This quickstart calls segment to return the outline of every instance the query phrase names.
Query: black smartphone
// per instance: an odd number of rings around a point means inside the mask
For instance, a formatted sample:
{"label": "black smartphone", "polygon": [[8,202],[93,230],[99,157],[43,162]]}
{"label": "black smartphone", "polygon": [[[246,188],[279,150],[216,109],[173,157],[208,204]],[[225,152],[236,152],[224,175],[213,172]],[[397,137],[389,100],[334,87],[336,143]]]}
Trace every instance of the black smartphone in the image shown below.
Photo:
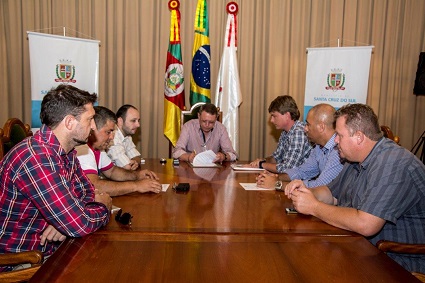
{"label": "black smartphone", "polygon": [[178,192],[188,192],[190,188],[190,184],[188,183],[179,183],[178,185],[174,187],[175,191]]}

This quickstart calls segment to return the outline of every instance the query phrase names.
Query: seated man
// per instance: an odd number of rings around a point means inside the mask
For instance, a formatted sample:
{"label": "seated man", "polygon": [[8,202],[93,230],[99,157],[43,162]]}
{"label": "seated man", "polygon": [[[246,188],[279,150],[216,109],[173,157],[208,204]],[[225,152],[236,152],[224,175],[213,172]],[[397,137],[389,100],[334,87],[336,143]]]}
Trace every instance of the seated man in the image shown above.
{"label": "seated man", "polygon": [[[76,148],[78,153],[78,158],[85,173],[99,191],[107,193],[111,196],[117,196],[135,192],[152,192],[159,193],[162,188],[155,173],[148,170],[140,170],[134,171],[121,168],[114,165],[107,155],[105,151],[114,137],[114,132],[116,124],[115,114],[110,110],[101,106],[95,106],[95,127],[89,137],[87,145],[80,146]],[[109,179],[102,179],[100,175],[101,173]]]}
{"label": "seated man", "polygon": [[[110,195],[98,193],[83,172],[76,157],[74,146],[85,143],[94,124],[93,119],[94,114],[93,103],[97,100],[97,96],[68,85],[60,85],[55,89],[50,90],[42,99],[40,118],[43,124],[40,129],[35,135],[24,140],[11,149],[0,163],[0,253],[12,253],[33,250],[41,250],[46,258],[55,251],[66,237],[81,237],[93,232],[108,223],[112,204]],[[12,266],[0,267],[0,271],[13,270]]]}
{"label": "seated man", "polygon": [[270,121],[275,125],[276,129],[283,130],[279,139],[277,148],[273,154],[266,158],[257,159],[249,164],[250,167],[263,168],[274,173],[283,173],[285,169],[287,169],[299,166],[304,163],[312,148],[304,131],[304,123],[299,121],[300,113],[295,100],[290,96],[284,95],[286,96],[279,96],[272,101],[268,109],[271,116]]}
{"label": "seated man", "polygon": [[316,144],[306,161],[300,166],[289,169],[285,169],[283,174],[274,174],[267,171],[260,174],[257,178],[257,186],[264,188],[271,188],[282,189],[282,181],[287,182],[296,179],[301,179],[307,187],[314,187],[330,183],[340,172],[343,168],[334,139],[335,139],[334,118],[335,108],[328,104],[319,104],[310,109],[306,121],[305,132],[311,142]]}
{"label": "seated man", "polygon": [[[332,225],[364,235],[374,245],[380,240],[386,240],[412,244],[425,243],[425,165],[415,156],[404,148],[399,146],[390,139],[383,138],[377,117],[369,106],[361,104],[345,105],[336,112],[336,141],[341,157],[347,160],[341,173],[329,185],[308,189],[302,181],[293,181],[285,187],[285,194],[291,199],[296,210],[301,213],[315,216]],[[410,271],[425,272],[425,255],[387,254]]]}
{"label": "seated man", "polygon": [[113,142],[107,151],[108,156],[116,166],[129,170],[134,170],[138,169],[141,161],[141,155],[132,140],[132,137],[140,126],[140,115],[138,110],[134,106],[126,104],[120,107],[116,113],[117,123],[117,129],[114,137]]}
{"label": "seated man", "polygon": [[183,126],[180,136],[172,153],[173,158],[177,158],[182,161],[187,161],[192,162],[197,152],[208,150],[212,150],[216,155],[214,162],[231,161],[235,161],[237,158],[237,154],[233,148],[227,131],[224,125],[217,121],[218,114],[217,107],[211,103],[202,104],[198,114],[198,119],[193,119],[185,123]]}

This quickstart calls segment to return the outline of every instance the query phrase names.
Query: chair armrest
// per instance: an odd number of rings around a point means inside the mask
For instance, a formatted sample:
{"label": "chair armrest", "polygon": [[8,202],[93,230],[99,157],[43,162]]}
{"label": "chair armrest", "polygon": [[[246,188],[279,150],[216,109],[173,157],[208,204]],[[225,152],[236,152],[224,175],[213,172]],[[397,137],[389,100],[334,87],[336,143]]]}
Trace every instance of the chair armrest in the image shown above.
{"label": "chair armrest", "polygon": [[0,265],[15,265],[25,263],[37,264],[41,264],[43,261],[43,255],[40,251],[36,250],[32,250],[34,251],[27,251],[15,253],[12,253],[0,254]]}
{"label": "chair armrest", "polygon": [[379,249],[385,252],[401,253],[408,254],[425,254],[425,244],[411,244],[401,243],[390,241],[380,240],[376,245],[378,249]]}

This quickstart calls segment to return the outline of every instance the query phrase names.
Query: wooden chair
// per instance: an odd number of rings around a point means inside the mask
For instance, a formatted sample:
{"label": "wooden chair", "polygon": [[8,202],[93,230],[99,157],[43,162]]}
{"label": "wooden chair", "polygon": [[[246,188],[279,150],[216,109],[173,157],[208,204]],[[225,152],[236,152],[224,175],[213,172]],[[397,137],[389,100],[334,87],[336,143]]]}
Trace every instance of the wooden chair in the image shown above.
{"label": "wooden chair", "polygon": [[[407,254],[425,254],[425,244],[409,244],[394,242],[393,241],[379,240],[376,245],[378,249],[384,252],[400,253]],[[425,274],[416,272],[412,272],[412,274],[422,282],[425,282]]]}
{"label": "wooden chair", "polygon": [[398,136],[395,136],[389,127],[387,126],[382,125],[381,128],[382,133],[383,131],[384,137],[388,138],[392,140],[398,144],[399,144],[400,140]]}
{"label": "wooden chair", "polygon": [[35,250],[29,251],[14,253],[0,254],[0,266],[14,265],[23,264],[31,264],[30,267],[18,270],[3,272],[0,273],[0,282],[24,282],[29,280],[33,275],[41,266],[43,262],[43,255],[40,251]]}
{"label": "wooden chair", "polygon": [[0,128],[0,160],[2,159],[4,155],[4,151],[3,138],[4,133],[3,129]]}
{"label": "wooden chair", "polygon": [[11,118],[4,124],[3,131],[3,139],[2,137],[4,149],[4,154],[5,154],[14,146],[21,141],[27,137],[32,136],[32,132],[30,127],[28,124],[24,124],[22,121],[17,118]]}

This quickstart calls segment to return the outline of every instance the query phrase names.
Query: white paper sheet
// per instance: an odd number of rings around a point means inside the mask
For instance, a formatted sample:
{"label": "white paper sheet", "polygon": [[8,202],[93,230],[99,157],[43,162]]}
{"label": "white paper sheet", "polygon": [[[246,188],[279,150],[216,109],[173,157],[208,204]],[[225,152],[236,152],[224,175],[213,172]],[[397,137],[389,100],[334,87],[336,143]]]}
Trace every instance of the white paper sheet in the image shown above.
{"label": "white paper sheet", "polygon": [[241,186],[246,190],[274,190],[274,188],[268,189],[270,188],[261,188],[257,187],[256,183],[240,183]]}
{"label": "white paper sheet", "polygon": [[216,157],[216,152],[215,154],[212,150],[208,150],[196,154],[192,163],[191,162],[191,166],[196,167],[220,167],[220,165],[216,164],[213,162]]}
{"label": "white paper sheet", "polygon": [[170,185],[171,184],[162,184],[162,192],[166,192],[168,188]]}

